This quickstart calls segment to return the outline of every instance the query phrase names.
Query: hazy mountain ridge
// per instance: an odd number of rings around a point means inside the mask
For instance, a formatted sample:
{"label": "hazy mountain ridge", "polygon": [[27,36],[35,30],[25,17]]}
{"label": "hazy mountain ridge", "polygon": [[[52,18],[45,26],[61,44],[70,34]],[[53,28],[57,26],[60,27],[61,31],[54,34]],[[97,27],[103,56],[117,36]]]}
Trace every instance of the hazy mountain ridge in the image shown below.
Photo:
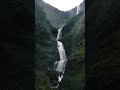
{"label": "hazy mountain ridge", "polygon": [[62,27],[68,22],[70,18],[74,16],[76,14],[76,10],[78,9],[74,8],[71,10],[66,12],[58,10],[58,9],[48,4],[41,0],[38,1],[38,2],[40,6],[41,6],[43,10],[46,14],[47,19],[49,20],[52,26],[58,29]]}
{"label": "hazy mountain ridge", "polygon": [[[83,4],[85,4],[84,2],[79,6],[83,9],[80,10],[78,15],[77,16],[76,14],[76,10],[74,14],[75,16],[73,18],[72,14],[69,15],[68,13],[73,13],[76,8],[73,9],[73,11],[70,11],[66,14],[66,11],[64,15],[64,13],[52,7],[52,9],[55,13],[54,12],[55,16],[56,14],[56,12],[61,13],[62,13],[60,19],[62,18],[62,19],[64,18],[68,20],[70,19],[70,21],[66,22],[67,24],[63,27],[62,32],[63,35],[61,41],[63,42],[66,52],[66,53],[68,60],[66,68],[65,75],[60,88],[68,89],[69,90],[73,90],[82,89],[84,88],[85,80],[85,34],[85,15],[84,8],[85,8]],[[44,41],[48,41],[49,40],[53,42],[55,41],[48,38],[50,38],[52,34],[51,33],[53,29],[52,28],[49,22],[47,24],[46,22],[45,15],[45,13],[47,18],[47,12],[48,14],[52,13],[53,14],[53,12],[48,12],[47,10],[51,8],[51,7],[49,4],[47,7],[49,6],[50,7],[46,9],[46,14],[45,12],[45,8],[41,7],[41,11],[37,11],[37,13],[41,12],[41,13],[37,15],[40,16],[42,21],[43,22],[38,22],[41,23],[42,23],[42,27],[46,29],[42,29],[44,30],[42,31],[47,32],[43,35],[42,33],[43,38],[47,38],[42,41],[44,45],[44,42],[46,46],[46,47],[43,48],[48,50],[48,51],[43,51],[48,54],[49,48],[50,49],[54,50],[54,53],[52,50],[51,55],[54,54],[52,59],[54,59],[53,62],[56,58],[57,60],[57,56],[55,56],[56,49],[52,49],[55,48],[55,43],[54,43],[50,45],[46,45],[50,43],[45,43]],[[46,58],[45,60],[44,58],[40,58],[44,60],[45,66],[46,67],[48,66],[47,63],[51,64],[52,67],[52,62],[48,62],[50,61],[46,60],[50,58],[51,57],[42,56]],[[56,19],[58,19],[58,17],[56,16],[55,17],[53,22],[55,23]],[[42,37],[38,35],[38,39],[40,37]],[[49,18],[50,18],[54,19],[50,16]],[[40,25],[38,23],[37,27]],[[38,64],[41,64],[37,62],[35,62]],[[59,19],[57,22],[60,22]],[[38,57],[39,57],[39,55],[35,56]],[[40,3],[38,6],[40,7]],[[42,12],[44,13],[42,16]],[[37,20],[39,21],[39,17]],[[43,6],[46,7],[46,6],[47,5]],[[63,21],[61,22],[62,24],[63,22]],[[42,45],[41,47],[43,47]],[[42,61],[41,63],[43,63]]]}

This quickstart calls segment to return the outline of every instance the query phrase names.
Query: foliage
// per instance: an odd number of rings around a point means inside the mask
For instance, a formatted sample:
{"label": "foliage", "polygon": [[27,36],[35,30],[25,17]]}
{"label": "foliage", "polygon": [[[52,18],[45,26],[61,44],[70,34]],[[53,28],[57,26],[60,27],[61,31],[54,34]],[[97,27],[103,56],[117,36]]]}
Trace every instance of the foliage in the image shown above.
{"label": "foliage", "polygon": [[35,85],[35,90],[52,90],[51,87],[50,82],[48,76],[41,70],[37,70],[36,68],[35,73],[35,82],[36,80]]}
{"label": "foliage", "polygon": [[83,90],[85,86],[85,16],[84,11],[81,11],[78,15],[73,17],[67,24],[64,28],[63,26],[63,39],[60,40],[63,42],[66,52],[68,60],[66,68],[66,70],[62,83],[62,88],[64,88],[66,90]]}
{"label": "foliage", "polygon": [[56,45],[57,47],[57,43],[55,39],[55,33],[56,33],[55,31],[56,29],[52,27],[52,26],[46,18],[46,14],[44,13],[42,9],[38,4],[37,0],[36,0],[35,5],[35,66],[37,69],[35,71],[35,86],[36,90],[51,90],[50,82],[47,75],[46,74],[46,70],[47,72],[48,68],[52,69],[54,65],[54,62],[59,59],[58,51]]}

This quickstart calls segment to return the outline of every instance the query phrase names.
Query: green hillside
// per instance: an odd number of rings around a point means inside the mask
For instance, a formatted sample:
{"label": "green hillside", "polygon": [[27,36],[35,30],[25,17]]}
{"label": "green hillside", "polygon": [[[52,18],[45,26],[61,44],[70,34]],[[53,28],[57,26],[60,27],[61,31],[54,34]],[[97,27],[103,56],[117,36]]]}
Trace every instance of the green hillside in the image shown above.
{"label": "green hillside", "polygon": [[[73,17],[67,24],[64,28],[63,26],[62,34],[63,32],[63,38],[60,40],[63,42],[66,52],[68,60],[66,68],[66,70],[62,84],[62,88],[64,88],[66,90],[80,90],[84,89],[85,81],[85,15],[84,8],[82,9],[78,15]],[[82,4],[84,7],[84,2]]]}
{"label": "green hillside", "polygon": [[46,17],[45,13],[44,13],[39,5],[38,6],[37,0],[36,0],[35,7],[35,86],[36,90],[50,90],[51,87],[47,74],[48,67],[50,69],[52,69],[55,61],[59,59],[57,48],[57,44],[55,40],[54,31],[56,31],[56,29],[51,26],[49,22],[46,18]]}

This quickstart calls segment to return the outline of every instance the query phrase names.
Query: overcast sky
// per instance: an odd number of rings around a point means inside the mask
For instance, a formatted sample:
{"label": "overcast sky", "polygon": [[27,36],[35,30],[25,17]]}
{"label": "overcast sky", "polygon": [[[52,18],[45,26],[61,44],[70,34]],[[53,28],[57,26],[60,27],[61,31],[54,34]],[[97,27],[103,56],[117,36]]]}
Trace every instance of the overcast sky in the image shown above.
{"label": "overcast sky", "polygon": [[43,0],[44,2],[48,3],[53,6],[57,8],[62,11],[66,11],[70,10],[75,7],[79,5],[81,5],[79,4],[83,2],[83,0]]}

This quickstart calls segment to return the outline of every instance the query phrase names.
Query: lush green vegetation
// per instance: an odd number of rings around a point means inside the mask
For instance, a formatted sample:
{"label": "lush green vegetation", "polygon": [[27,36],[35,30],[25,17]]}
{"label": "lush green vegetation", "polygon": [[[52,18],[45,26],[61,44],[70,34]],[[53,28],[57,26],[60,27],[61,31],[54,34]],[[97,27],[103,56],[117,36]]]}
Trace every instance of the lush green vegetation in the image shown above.
{"label": "lush green vegetation", "polygon": [[[119,79],[120,74],[119,70],[120,56],[119,58],[120,48],[120,38],[119,21],[118,23],[119,18],[115,16],[119,16],[118,8],[120,7],[120,4],[116,2],[110,1],[103,1],[105,0],[97,1],[93,0],[94,2],[95,3],[90,2],[91,6],[88,7],[90,8],[86,8],[87,12],[86,15],[88,15],[86,19],[86,27],[89,31],[91,33],[96,33],[94,34],[89,34],[96,42],[96,50],[95,57],[89,57],[91,58],[89,62],[90,65],[87,71],[87,77],[86,81],[89,88],[91,90],[95,89],[96,90],[111,90],[111,88],[116,88],[116,90],[119,90]],[[63,28],[63,38],[60,40],[63,42],[68,60],[64,77],[61,84],[61,89],[70,90],[83,90],[85,85],[85,16],[83,8],[82,9],[79,15],[73,17]],[[46,18],[46,14],[44,13],[39,5],[36,5],[36,35],[36,58],[36,71],[35,69],[36,78],[35,76],[36,82],[36,90],[50,90],[51,88],[50,82],[46,73],[48,67],[53,68],[54,61],[59,60],[58,51],[57,51],[55,38],[56,34],[56,29],[51,26],[49,22]],[[94,48],[92,41],[87,45],[92,46],[90,50]],[[52,15],[57,18],[57,16]],[[53,21],[54,22],[58,24],[57,22]]]}
{"label": "lush green vegetation", "polygon": [[85,17],[84,10],[82,10],[78,15],[73,17],[67,24],[63,29],[63,38],[61,40],[63,43],[65,47],[66,52],[68,60],[66,68],[66,70],[63,81],[62,82],[62,87],[60,88],[64,88],[66,90],[83,90],[85,85]]}
{"label": "lush green vegetation", "polygon": [[39,70],[36,69],[35,72],[36,77],[35,75],[35,82],[36,80],[35,85],[35,89],[38,90],[52,90],[51,87],[48,76],[43,72],[45,71]]}
{"label": "lush green vegetation", "polygon": [[76,14],[76,9],[73,9],[70,11],[65,12],[61,11],[54,7],[46,3],[41,0],[39,0],[38,4],[42,7],[42,9],[46,14],[47,19],[49,20],[52,26],[58,29],[62,27],[67,23],[70,18]]}
{"label": "lush green vegetation", "polygon": [[[84,88],[85,74],[85,39],[84,33],[85,29],[84,20],[85,14],[84,16],[84,11],[80,11],[82,12],[78,15],[72,18],[63,29],[63,37],[61,40],[63,43],[65,47],[66,52],[68,59],[69,59],[67,63],[65,75],[62,83],[61,84],[61,88],[62,88],[70,90],[75,90],[79,89]],[[36,68],[35,73],[36,77],[36,90],[49,90],[51,86],[50,87],[50,82],[55,81],[53,80],[49,81],[48,77],[46,74],[48,67],[51,69],[52,69],[55,61],[59,60],[59,57],[56,45],[55,36],[57,32],[56,32],[57,30],[51,26],[49,22],[46,18],[46,14],[44,13],[42,8],[38,4],[37,0],[36,1],[36,6],[35,10],[36,10],[35,16],[36,22],[35,30],[36,45],[35,50],[36,54],[35,57],[36,59],[35,64]],[[51,72],[51,77],[53,77],[52,74]],[[57,15],[56,18],[58,18]]]}
{"label": "lush green vegetation", "polygon": [[50,66],[54,66],[51,64],[55,64],[53,62],[57,60],[59,56],[58,55],[57,46],[56,48],[57,43],[55,39],[56,37],[53,35],[57,32],[54,33],[54,32],[56,29],[52,27],[47,19],[46,20],[45,14],[42,10],[40,6],[37,4],[36,5],[35,11],[36,9],[35,18],[36,19],[35,26],[35,33],[36,47],[35,46],[36,52],[36,58],[37,62],[36,60],[36,66],[38,63],[38,66],[42,67],[39,65],[44,64],[45,67],[49,67],[53,68]]}
{"label": "lush green vegetation", "polygon": [[50,82],[46,73],[48,69],[52,69],[54,65],[54,62],[59,59],[58,51],[56,45],[57,47],[57,43],[55,39],[55,32],[56,34],[55,30],[57,30],[51,26],[53,25],[50,25],[49,21],[46,19],[46,15],[38,4],[37,0],[36,0],[35,7],[36,5],[35,10],[35,85],[36,90],[51,90]]}

